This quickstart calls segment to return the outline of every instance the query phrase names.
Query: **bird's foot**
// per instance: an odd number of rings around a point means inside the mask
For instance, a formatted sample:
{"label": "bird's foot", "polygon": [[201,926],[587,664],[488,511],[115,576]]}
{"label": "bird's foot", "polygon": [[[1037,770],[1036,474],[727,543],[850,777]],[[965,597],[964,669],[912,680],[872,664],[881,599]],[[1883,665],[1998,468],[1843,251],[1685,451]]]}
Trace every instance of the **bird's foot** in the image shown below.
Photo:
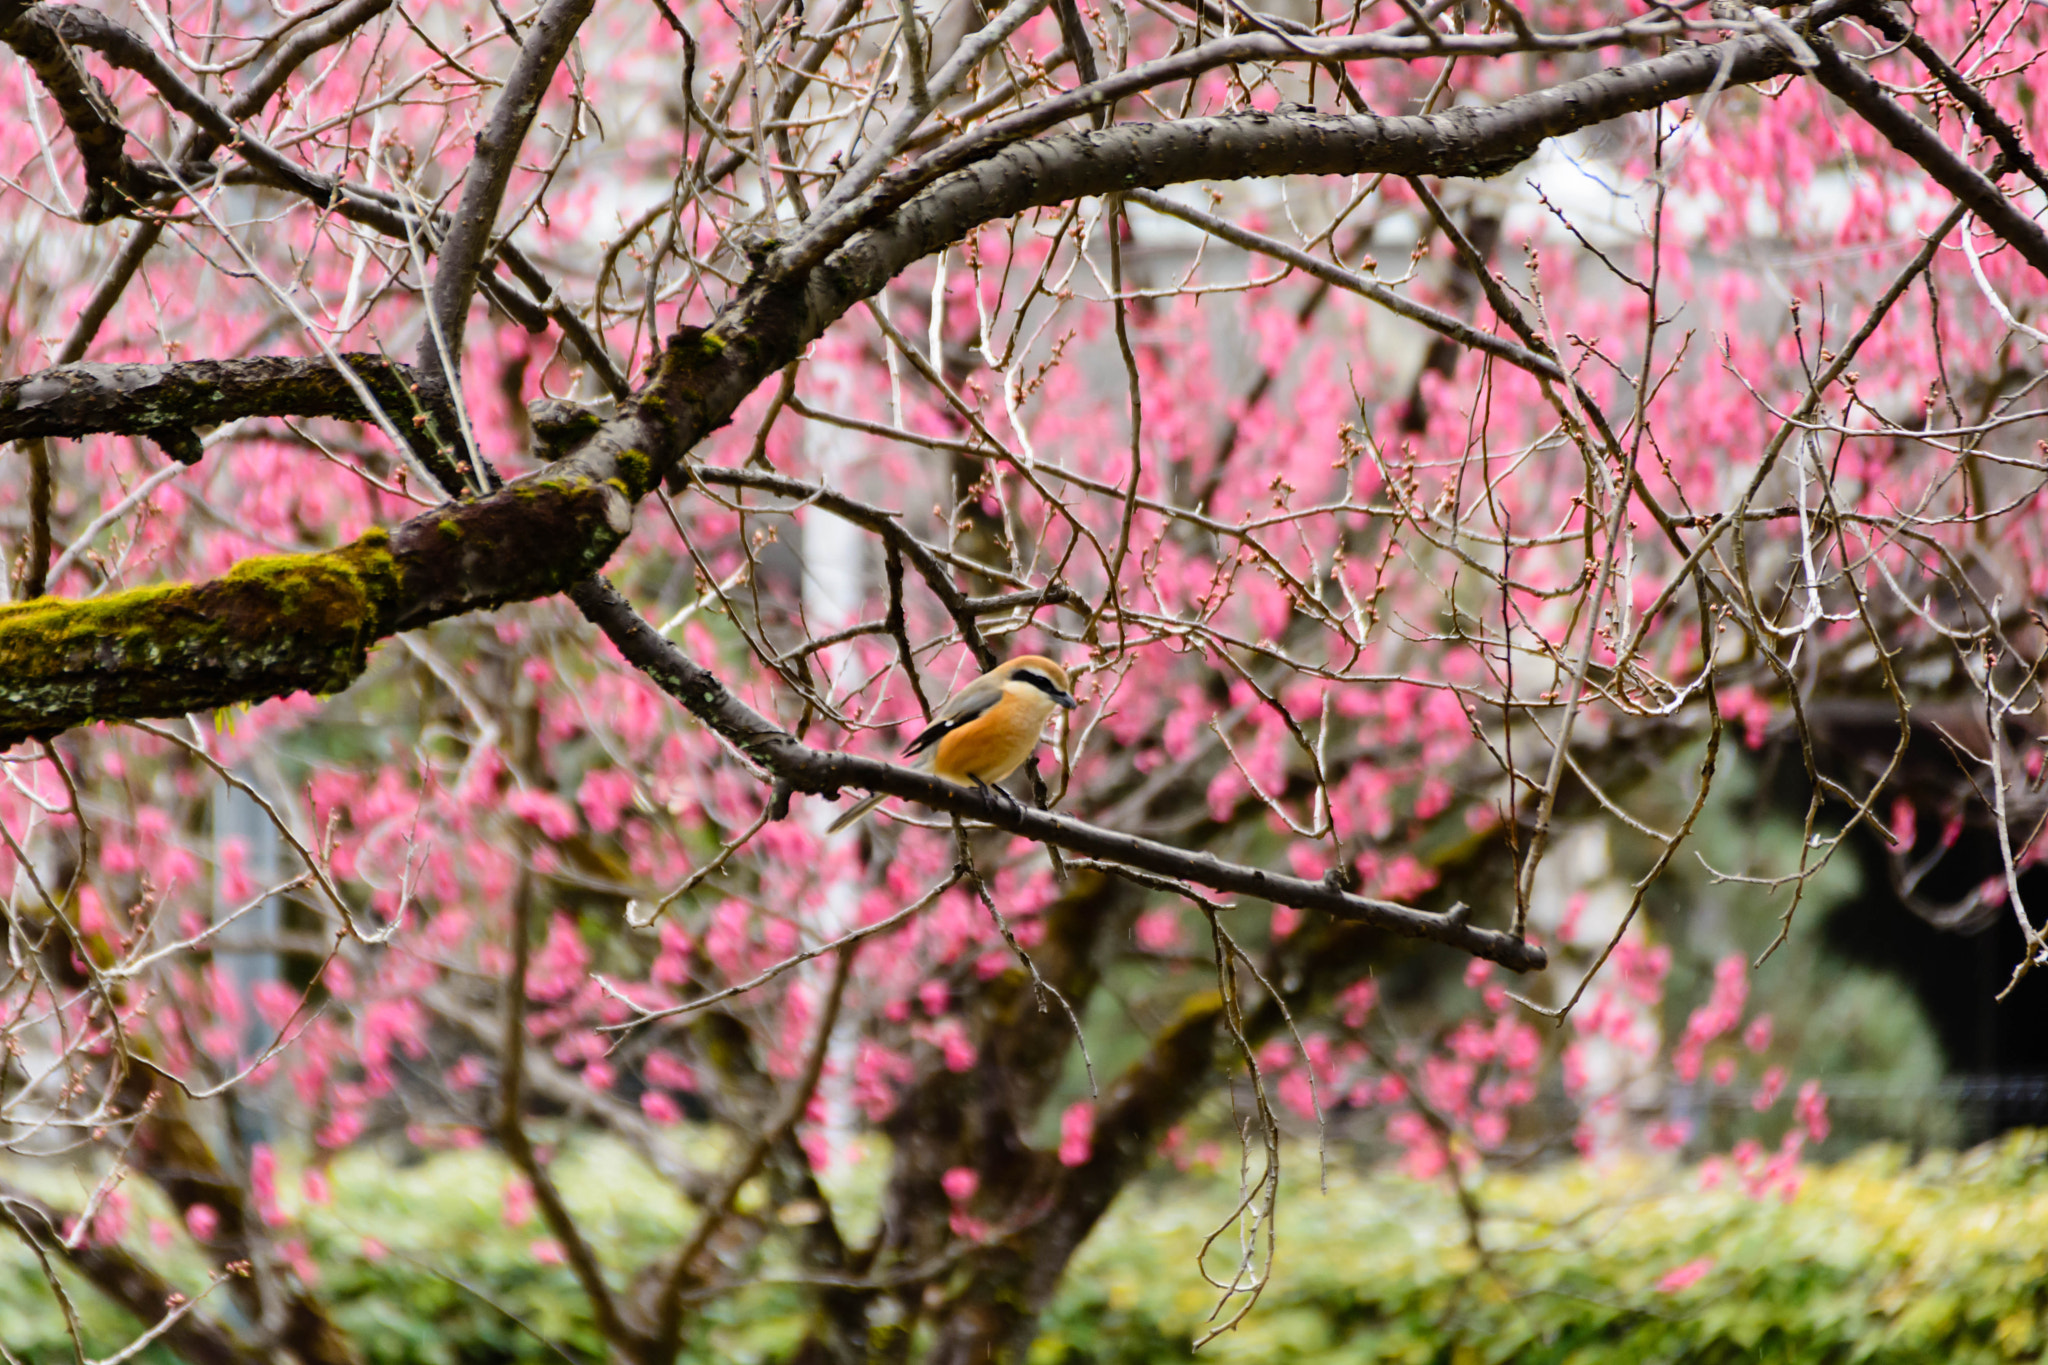
{"label": "bird's foot", "polygon": [[1003,787],[988,783],[978,776],[973,776],[972,780],[977,791],[989,800],[1009,806],[1013,812],[1021,813],[1023,806],[1015,795]]}

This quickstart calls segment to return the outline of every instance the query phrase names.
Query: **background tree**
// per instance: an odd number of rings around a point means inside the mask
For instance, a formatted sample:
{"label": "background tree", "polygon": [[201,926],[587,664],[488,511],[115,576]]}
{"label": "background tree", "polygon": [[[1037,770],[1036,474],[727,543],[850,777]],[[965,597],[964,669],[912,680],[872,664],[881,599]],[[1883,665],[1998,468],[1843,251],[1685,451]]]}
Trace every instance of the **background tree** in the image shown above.
{"label": "background tree", "polygon": [[[355,1359],[278,1188],[278,1150],[327,1156],[357,1143],[496,1144],[617,1359],[668,1362],[692,1342],[702,1305],[779,1267],[810,1299],[800,1360],[1017,1358],[1075,1250],[1116,1195],[1196,1124],[1242,1124],[1244,1204],[1208,1266],[1229,1325],[1265,1283],[1280,1181],[1279,1110],[1373,1109],[1420,1178],[1535,1142],[1544,1087],[1573,1100],[1581,1146],[1619,1140],[1660,1048],[1686,1080],[1732,1068],[1749,986],[1736,957],[1669,1041],[1655,1012],[1670,958],[1635,927],[1741,745],[1789,736],[1807,803],[1790,855],[1707,868],[1786,922],[1859,830],[1924,872],[1970,821],[1996,836],[1998,876],[1933,915],[2011,914],[2024,934],[2014,980],[2046,955],[2021,885],[2040,848],[2041,347],[2040,6],[1988,4],[1909,16],[1874,0],[1789,8],[1380,3],[1259,13],[1233,3],[652,6],[562,0],[468,15],[356,0],[262,13],[216,3],[98,10],[0,0],[0,38],[18,58],[0,131],[9,251],[0,406],[15,603],[0,609],[7,953],[0,1141],[23,1159],[0,1210],[62,1285],[90,1283],[192,1361]],[[1083,698],[1015,806],[866,757],[997,657],[1028,647],[1070,662]],[[549,1176],[557,1143],[595,1126],[623,1140],[695,1206],[672,1249],[630,1265],[581,1225]],[[1548,853],[1575,828],[1605,829],[1643,864],[1634,888],[1593,916]],[[1433,978],[1406,938],[1468,955],[1467,995],[1419,1036],[1380,1023],[1380,992]],[[871,1133],[887,1138],[879,1218],[856,1230],[825,1179]],[[857,835],[819,837],[845,789],[907,797]],[[29,1185],[60,1160],[95,1176],[70,1205]],[[184,1224],[139,1237],[125,1178]],[[220,1287],[179,1281],[168,1246],[200,1252]],[[1825,1124],[1810,1092],[1778,1163]],[[1908,779],[1933,751],[1952,791]]]}

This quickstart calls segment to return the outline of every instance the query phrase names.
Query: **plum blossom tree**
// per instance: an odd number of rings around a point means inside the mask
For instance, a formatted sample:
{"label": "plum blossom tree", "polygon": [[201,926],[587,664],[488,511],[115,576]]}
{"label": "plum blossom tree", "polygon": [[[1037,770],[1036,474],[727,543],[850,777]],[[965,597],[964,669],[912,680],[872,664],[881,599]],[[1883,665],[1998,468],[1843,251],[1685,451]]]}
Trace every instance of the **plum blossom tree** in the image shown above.
{"label": "plum blossom tree", "polygon": [[[1809,793],[1791,862],[1716,872],[1797,907],[1851,838],[1879,839],[1909,877],[1970,822],[1997,835],[2000,874],[1946,914],[2016,916],[2022,974],[2048,957],[2022,892],[2040,837],[2043,314],[2041,5],[1633,6],[1406,0],[1254,10],[1234,1],[668,4],[85,6],[0,0],[6,299],[0,322],[11,603],[0,608],[6,966],[0,969],[0,1215],[35,1251],[53,1289],[90,1284],[186,1361],[354,1361],[286,1195],[278,1153],[310,1152],[304,1199],[324,1198],[323,1156],[358,1144],[493,1145],[540,1258],[567,1263],[614,1358],[655,1365],[688,1348],[700,1305],[777,1266],[809,1295],[800,1359],[1017,1360],[1077,1246],[1135,1176],[1241,1117],[1243,1206],[1204,1260],[1228,1328],[1272,1266],[1284,1113],[1374,1112],[1417,1178],[1446,1178],[1530,1138],[1529,1107],[1547,1087],[1572,1097],[1582,1147],[1632,1139],[1632,1094],[1655,1061],[1726,1082],[1761,1049],[1739,956],[1671,1040],[1657,1022],[1669,957],[1641,921],[1736,750],[1784,739]],[[1027,647],[1065,660],[1083,697],[1009,802],[890,765],[888,744],[960,681]],[[624,1265],[579,1222],[549,1174],[558,1143],[593,1128],[629,1145],[697,1211],[658,1261]],[[1585,824],[1646,850],[1647,873],[1600,916],[1545,871],[1554,844]],[[1446,949],[1470,959],[1459,1016],[1421,1038],[1383,1029],[1382,981]],[[1756,1192],[1787,1191],[1827,1108],[1805,1089],[1786,1145],[1732,1156]],[[880,1220],[861,1232],[833,1206],[831,1168],[885,1138]],[[821,835],[846,791],[901,798],[859,834]],[[69,1205],[30,1177],[60,1162],[94,1177]],[[160,1250],[175,1242],[214,1269],[186,1284]],[[1683,1124],[1660,1114],[1638,1140],[1681,1145]],[[1946,744],[1947,785],[1914,776]]]}

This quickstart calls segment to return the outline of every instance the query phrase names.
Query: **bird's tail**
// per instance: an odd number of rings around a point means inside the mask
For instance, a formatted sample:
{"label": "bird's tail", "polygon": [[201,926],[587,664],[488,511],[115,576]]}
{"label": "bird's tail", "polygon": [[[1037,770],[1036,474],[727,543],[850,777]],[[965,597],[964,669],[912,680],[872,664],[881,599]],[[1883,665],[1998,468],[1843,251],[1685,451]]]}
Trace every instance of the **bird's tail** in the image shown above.
{"label": "bird's tail", "polygon": [[854,824],[879,805],[886,799],[886,794],[876,793],[866,797],[837,818],[827,829],[826,834],[835,833]]}

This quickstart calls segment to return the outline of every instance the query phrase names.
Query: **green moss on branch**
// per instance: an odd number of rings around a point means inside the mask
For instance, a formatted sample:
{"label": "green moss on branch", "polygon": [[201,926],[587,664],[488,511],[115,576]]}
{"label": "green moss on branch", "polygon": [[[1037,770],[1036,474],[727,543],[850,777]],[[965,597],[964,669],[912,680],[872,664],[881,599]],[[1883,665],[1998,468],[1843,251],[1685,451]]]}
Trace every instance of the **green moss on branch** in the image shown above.
{"label": "green moss on branch", "polygon": [[330,694],[347,686],[366,668],[369,648],[388,629],[400,592],[400,575],[385,532],[378,530],[329,553],[252,558],[207,583],[152,586],[85,600],[41,598],[0,608],[0,741],[52,734],[85,721],[173,715],[303,691]]}

